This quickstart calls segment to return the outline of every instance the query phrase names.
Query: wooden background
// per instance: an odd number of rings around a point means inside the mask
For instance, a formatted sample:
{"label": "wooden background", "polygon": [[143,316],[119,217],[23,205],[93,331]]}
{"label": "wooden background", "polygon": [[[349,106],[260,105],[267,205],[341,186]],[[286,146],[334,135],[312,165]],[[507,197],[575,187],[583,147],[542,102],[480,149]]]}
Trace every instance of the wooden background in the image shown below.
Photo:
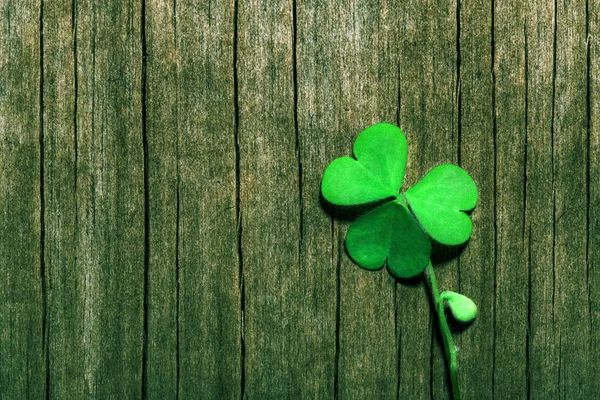
{"label": "wooden background", "polygon": [[212,0],[180,1],[0,0],[0,398],[5,399],[199,399],[448,399],[450,388],[440,340],[424,283],[396,282],[386,271],[363,271],[349,260],[342,245],[349,222],[333,218],[318,196],[322,171],[333,158],[349,154],[356,134],[372,123],[386,120],[400,125],[409,141],[408,188],[437,163],[455,162],[471,173],[480,189],[480,202],[473,213],[474,235],[459,257],[436,266],[441,290],[457,290],[473,298],[480,308],[476,322],[456,335],[463,399],[600,399],[600,152],[600,3],[596,0],[495,0],[491,2],[472,0]]}

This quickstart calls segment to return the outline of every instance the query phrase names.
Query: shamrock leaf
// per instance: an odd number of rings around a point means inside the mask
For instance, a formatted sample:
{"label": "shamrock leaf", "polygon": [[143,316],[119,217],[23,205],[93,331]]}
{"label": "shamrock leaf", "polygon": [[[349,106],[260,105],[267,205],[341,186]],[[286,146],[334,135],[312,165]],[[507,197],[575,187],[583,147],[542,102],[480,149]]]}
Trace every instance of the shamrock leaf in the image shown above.
{"label": "shamrock leaf", "polygon": [[335,160],[327,167],[323,175],[322,184],[322,193],[324,198],[332,204],[346,206],[363,204],[380,200],[398,195],[402,183],[407,161],[407,144],[405,136],[398,127],[388,123],[378,123],[364,130],[356,139],[353,150],[356,159],[349,157],[342,157]]}
{"label": "shamrock leaf", "polygon": [[412,210],[427,233],[435,240],[446,245],[458,245],[469,239],[472,231],[472,224],[469,216],[462,212],[473,209],[477,203],[478,195],[477,187],[468,173],[458,166],[450,164],[444,164],[434,168],[419,182],[405,193],[406,198]]}
{"label": "shamrock leaf", "polygon": [[381,268],[386,262],[391,274],[399,278],[409,278],[420,274],[425,268],[429,260],[430,252],[430,242],[428,238],[412,216],[402,198],[391,202],[386,203],[357,219],[348,230],[346,241],[347,250],[352,259],[362,267],[370,270]]}
{"label": "shamrock leaf", "polygon": [[[350,206],[391,199],[371,212],[358,218],[349,229],[346,242],[348,253],[357,264],[366,269],[377,269],[387,263],[390,272],[396,277],[407,278],[421,273],[425,268],[430,256],[430,245],[424,231],[441,244],[454,245],[465,242],[470,236],[472,228],[470,218],[463,212],[472,209],[477,201],[477,189],[471,177],[459,167],[451,164],[441,165],[433,169],[418,183],[403,195],[398,194],[402,185],[408,154],[406,138],[399,128],[389,123],[378,123],[364,130],[356,139],[353,150],[355,157],[341,157],[331,162],[324,172],[322,182],[322,193],[324,198],[335,205]],[[414,220],[407,206],[407,202],[418,221]]]}
{"label": "shamrock leaf", "polygon": [[458,321],[467,322],[475,318],[477,308],[472,300],[458,293],[447,291],[440,295],[430,257],[431,245],[428,235],[442,244],[455,245],[465,242],[471,236],[472,226],[470,218],[464,212],[472,209],[476,205],[478,193],[473,179],[460,167],[448,164],[435,167],[419,182],[403,194],[399,194],[402,184],[407,161],[407,145],[405,136],[397,126],[382,122],[365,129],[356,139],[353,150],[355,158],[343,157],[334,160],[325,170],[322,181],[322,193],[324,198],[332,204],[344,206],[358,205],[385,200],[383,204],[377,206],[368,213],[361,216],[350,226],[346,239],[346,246],[349,256],[361,267],[372,270],[387,266],[391,274],[399,278],[410,278],[424,272],[429,285],[440,325],[455,400],[461,399],[457,375],[456,350],[444,310],[444,301]]}

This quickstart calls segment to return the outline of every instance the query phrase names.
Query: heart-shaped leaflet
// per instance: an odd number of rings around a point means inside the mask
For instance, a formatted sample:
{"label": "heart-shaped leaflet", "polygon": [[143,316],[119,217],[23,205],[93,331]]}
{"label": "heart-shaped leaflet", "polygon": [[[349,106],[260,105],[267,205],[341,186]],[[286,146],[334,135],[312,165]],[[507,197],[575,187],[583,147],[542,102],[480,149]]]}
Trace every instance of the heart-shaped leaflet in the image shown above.
{"label": "heart-shaped leaflet", "polygon": [[400,128],[388,123],[378,123],[361,132],[354,143],[353,152],[356,159],[347,156],[338,158],[331,162],[324,172],[322,182],[322,193],[324,198],[332,204],[343,206],[359,205],[384,199],[389,197],[398,196],[402,183],[406,166],[408,152],[406,139]]}
{"label": "heart-shaped leaflet", "polygon": [[357,219],[348,230],[346,241],[347,250],[352,259],[363,268],[372,270],[380,268],[387,262],[388,268],[393,275],[399,278],[409,278],[417,275],[424,270],[429,260],[430,252],[430,243],[429,239],[414,219],[401,198],[378,207]]}
{"label": "heart-shaped leaflet", "polygon": [[452,164],[443,164],[432,169],[414,186],[409,189],[405,194],[410,207],[421,224],[430,237],[442,244],[449,245],[459,245],[468,240],[472,231],[472,223],[470,217],[463,212],[474,208],[478,199],[477,187],[469,174],[461,168]]}

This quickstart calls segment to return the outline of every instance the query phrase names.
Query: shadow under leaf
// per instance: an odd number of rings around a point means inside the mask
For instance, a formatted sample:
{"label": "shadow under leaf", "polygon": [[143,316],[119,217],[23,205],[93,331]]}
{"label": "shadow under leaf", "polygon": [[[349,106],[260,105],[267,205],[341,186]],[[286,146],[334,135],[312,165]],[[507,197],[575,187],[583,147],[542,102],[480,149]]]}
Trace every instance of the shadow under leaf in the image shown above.
{"label": "shadow under leaf", "polygon": [[337,219],[345,221],[352,221],[360,216],[369,212],[379,206],[395,199],[395,197],[391,197],[374,202],[353,206],[343,206],[335,205],[329,202],[323,197],[322,193],[320,193],[319,198],[320,205],[325,212]]}

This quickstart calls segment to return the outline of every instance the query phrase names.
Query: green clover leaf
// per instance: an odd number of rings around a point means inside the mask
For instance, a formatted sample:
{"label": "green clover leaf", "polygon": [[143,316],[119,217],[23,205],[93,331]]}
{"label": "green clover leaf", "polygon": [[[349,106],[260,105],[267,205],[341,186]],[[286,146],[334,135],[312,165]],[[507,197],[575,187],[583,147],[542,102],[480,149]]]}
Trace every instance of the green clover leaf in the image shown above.
{"label": "green clover leaf", "polygon": [[[470,217],[463,212],[472,209],[477,201],[477,189],[471,177],[461,168],[452,164],[441,165],[433,169],[418,183],[401,196],[399,192],[401,188],[407,161],[408,151],[406,138],[399,128],[389,123],[378,123],[361,132],[354,143],[353,151],[356,159],[348,156],[335,159],[324,171],[322,182],[322,196],[332,204],[341,206],[360,205],[387,199],[391,200],[357,219],[349,229],[346,240],[346,247],[350,256],[360,266],[367,269],[377,269],[386,264],[393,275],[399,278],[410,278],[422,272],[428,263],[431,249],[429,241],[423,230],[431,237],[442,244],[453,245],[463,243],[470,237],[472,228]],[[408,203],[418,222],[411,215],[405,203]]]}
{"label": "green clover leaf", "polygon": [[410,207],[425,230],[434,240],[446,245],[459,245],[468,240],[472,231],[472,224],[469,216],[462,212],[473,209],[477,203],[478,195],[477,187],[468,173],[458,166],[450,164],[444,164],[434,168],[425,175],[422,180],[408,190],[405,195]]}
{"label": "green clover leaf", "polygon": [[348,252],[352,259],[363,268],[370,269],[379,269],[386,263],[391,273],[395,276],[401,278],[409,278],[421,273],[429,261],[430,249],[430,241],[412,216],[403,201],[399,199],[385,204],[360,217],[352,224],[347,233],[346,244]]}
{"label": "green clover leaf", "polygon": [[353,150],[356,160],[348,156],[335,159],[324,172],[322,182],[322,193],[324,198],[332,204],[344,206],[365,204],[398,195],[403,180],[407,159],[407,144],[405,136],[398,127],[388,123],[378,123],[364,130],[356,139]]}
{"label": "green clover leaf", "polygon": [[[374,207],[371,211],[357,218],[349,228],[346,238],[346,246],[349,256],[361,267],[371,270],[378,269],[386,265],[393,276],[400,278],[409,278],[425,272],[440,325],[455,400],[460,400],[457,372],[456,349],[444,311],[445,302],[457,320],[467,322],[475,318],[477,307],[471,299],[458,293],[447,291],[440,294],[430,258],[431,248],[430,237],[440,243],[448,245],[456,245],[466,242],[472,234],[472,222],[465,212],[474,208],[478,198],[478,191],[472,178],[460,167],[449,164],[439,165],[428,172],[422,180],[400,195],[408,154],[406,138],[399,128],[387,123],[378,123],[364,130],[356,139],[353,150],[355,158],[343,156],[330,163],[324,172],[322,182],[322,196],[332,204],[342,206],[354,206],[366,204]],[[384,201],[376,206],[369,203]]]}

